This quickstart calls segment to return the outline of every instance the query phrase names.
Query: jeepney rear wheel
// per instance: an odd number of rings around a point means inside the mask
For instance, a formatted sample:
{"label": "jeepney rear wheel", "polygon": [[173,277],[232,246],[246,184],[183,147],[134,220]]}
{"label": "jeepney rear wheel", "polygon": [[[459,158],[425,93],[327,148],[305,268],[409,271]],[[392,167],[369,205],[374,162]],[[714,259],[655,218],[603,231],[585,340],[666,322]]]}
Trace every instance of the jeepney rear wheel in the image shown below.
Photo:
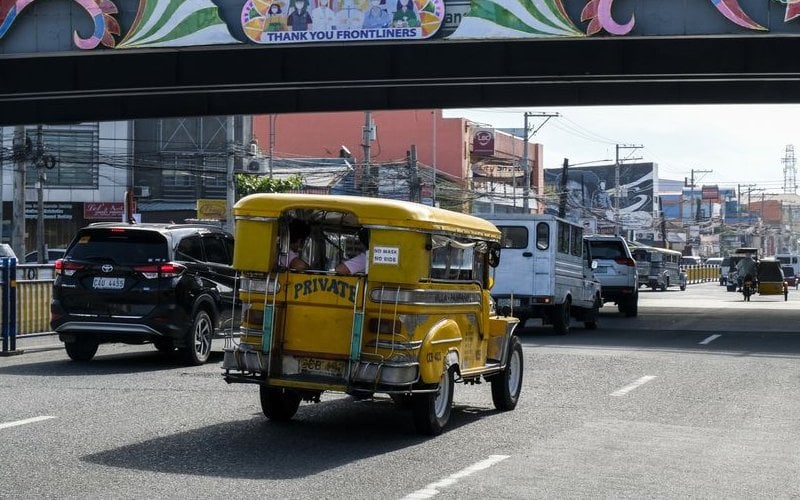
{"label": "jeepney rear wheel", "polygon": [[571,314],[570,299],[566,298],[563,304],[558,304],[553,307],[552,314],[552,322],[554,330],[557,334],[562,335],[567,334],[570,328]]}
{"label": "jeepney rear wheel", "polygon": [[441,434],[449,420],[452,408],[454,385],[454,377],[455,367],[451,366],[447,371],[442,374],[437,392],[414,395],[412,410],[415,427],[419,433],[433,436]]}
{"label": "jeepney rear wheel", "polygon": [[288,421],[295,415],[298,409],[301,398],[297,392],[288,389],[272,387],[260,385],[260,399],[262,411],[268,419],[278,421]]}
{"label": "jeepney rear wheel", "polygon": [[511,338],[509,349],[509,355],[508,362],[504,370],[490,379],[492,395],[492,399],[496,409],[500,411],[508,411],[513,410],[516,406],[521,392],[523,376],[523,360],[521,343],[516,335]]}

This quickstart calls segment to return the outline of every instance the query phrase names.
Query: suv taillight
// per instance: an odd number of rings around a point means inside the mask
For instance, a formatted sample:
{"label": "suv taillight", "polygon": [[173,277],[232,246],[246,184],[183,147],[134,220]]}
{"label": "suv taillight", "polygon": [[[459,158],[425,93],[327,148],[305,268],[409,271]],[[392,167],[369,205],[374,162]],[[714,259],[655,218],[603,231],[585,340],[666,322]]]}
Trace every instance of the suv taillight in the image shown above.
{"label": "suv taillight", "polygon": [[75,263],[61,259],[57,259],[54,264],[54,274],[58,275],[62,274],[66,276],[71,276],[78,270],[84,269],[86,266],[82,264]]}
{"label": "suv taillight", "polygon": [[145,278],[152,279],[160,277],[165,278],[170,278],[178,276],[186,269],[184,266],[176,263],[165,263],[161,264],[153,264],[134,266],[133,270],[142,274]]}
{"label": "suv taillight", "polygon": [[633,267],[635,267],[636,263],[634,259],[627,257],[618,257],[614,259],[617,264]]}

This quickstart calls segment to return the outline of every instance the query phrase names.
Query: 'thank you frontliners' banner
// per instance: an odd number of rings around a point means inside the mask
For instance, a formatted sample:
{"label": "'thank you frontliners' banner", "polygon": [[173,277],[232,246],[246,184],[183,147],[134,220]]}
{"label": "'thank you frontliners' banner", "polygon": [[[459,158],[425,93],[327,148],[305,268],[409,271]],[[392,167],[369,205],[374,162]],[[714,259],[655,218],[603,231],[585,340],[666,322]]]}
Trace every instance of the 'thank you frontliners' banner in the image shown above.
{"label": "'thank you frontliners' banner", "polygon": [[435,38],[458,39],[523,39],[548,37],[744,35],[751,34],[800,34],[800,0],[373,0],[63,0],[56,2],[45,0],[0,0],[0,55],[108,48],[150,48],[249,43],[258,44],[406,40]]}

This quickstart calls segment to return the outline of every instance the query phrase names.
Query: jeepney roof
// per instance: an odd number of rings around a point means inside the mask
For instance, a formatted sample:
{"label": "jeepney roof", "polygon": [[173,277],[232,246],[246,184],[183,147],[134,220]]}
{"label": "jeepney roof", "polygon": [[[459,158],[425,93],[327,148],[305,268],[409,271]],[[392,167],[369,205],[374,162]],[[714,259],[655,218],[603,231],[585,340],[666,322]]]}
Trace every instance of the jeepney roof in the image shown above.
{"label": "jeepney roof", "polygon": [[334,212],[348,212],[353,214],[360,224],[370,227],[400,227],[424,230],[439,230],[458,234],[473,235],[493,240],[499,240],[500,232],[492,223],[478,217],[412,202],[388,199],[355,196],[272,193],[259,193],[246,196],[237,202],[234,207],[234,217],[239,218],[277,218],[287,210],[300,209],[324,210]]}

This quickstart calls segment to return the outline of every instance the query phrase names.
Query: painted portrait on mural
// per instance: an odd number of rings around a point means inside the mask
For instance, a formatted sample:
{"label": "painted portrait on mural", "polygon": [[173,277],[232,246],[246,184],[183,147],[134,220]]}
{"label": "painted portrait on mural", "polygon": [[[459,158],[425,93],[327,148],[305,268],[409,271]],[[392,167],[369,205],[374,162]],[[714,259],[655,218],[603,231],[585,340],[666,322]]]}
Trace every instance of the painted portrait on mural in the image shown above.
{"label": "painted portrait on mural", "polygon": [[311,10],[312,26],[315,31],[321,31],[336,30],[336,12],[334,7],[332,4],[334,0],[316,0],[316,6]]}
{"label": "painted portrait on mural", "polygon": [[387,9],[385,8],[386,0],[370,0],[370,6],[365,13],[362,25],[362,27],[366,29],[373,28],[386,28],[391,24],[392,18]]}
{"label": "painted portrait on mural", "polygon": [[[645,229],[651,227],[654,219],[654,182],[657,170],[653,163],[640,163],[620,165],[620,187],[618,191],[614,182],[616,173],[614,165],[586,167],[573,167],[569,169],[566,185],[567,199],[565,216],[569,219],[577,221],[590,217],[596,219],[598,228],[613,226],[616,216],[617,202],[619,207],[619,217],[624,229]],[[547,194],[546,213],[559,214],[559,194],[562,177],[562,169],[545,169],[544,175]]]}
{"label": "painted portrait on mural", "polygon": [[396,7],[392,22],[392,27],[419,27],[420,25],[419,19],[415,9],[413,0],[397,0]]}
{"label": "painted portrait on mural", "polygon": [[312,19],[309,10],[309,0],[292,0],[287,17],[287,26],[290,31],[308,31],[312,23]]}

